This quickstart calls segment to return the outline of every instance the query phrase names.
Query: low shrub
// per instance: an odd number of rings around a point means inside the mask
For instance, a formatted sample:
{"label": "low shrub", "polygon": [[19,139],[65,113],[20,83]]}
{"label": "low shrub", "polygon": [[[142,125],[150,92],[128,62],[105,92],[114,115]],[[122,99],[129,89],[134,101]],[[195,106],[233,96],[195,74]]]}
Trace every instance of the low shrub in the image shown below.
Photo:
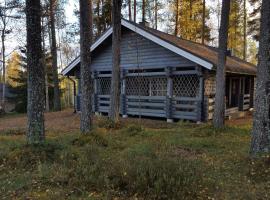
{"label": "low shrub", "polygon": [[63,148],[60,144],[56,143],[43,143],[45,144],[35,145],[26,145],[16,148],[9,152],[10,153],[6,156],[7,160],[6,158],[7,165],[13,168],[20,168],[25,169],[23,168],[30,169],[35,169],[39,163],[42,163],[47,162],[52,163],[59,158],[59,153]]}
{"label": "low shrub", "polygon": [[97,119],[97,126],[100,128],[110,129],[114,129],[118,130],[118,129],[122,128],[122,125],[120,121],[116,123],[112,120],[107,117],[105,118],[103,117],[102,119],[101,117]]}
{"label": "low shrub", "polygon": [[106,147],[108,146],[108,142],[106,138],[97,132],[94,131],[92,132],[87,135],[83,135],[78,138],[77,138],[71,142],[73,143],[71,144],[78,146],[83,146],[88,144],[88,145],[92,144],[92,145],[94,144],[99,146]]}
{"label": "low shrub", "polygon": [[143,127],[139,125],[131,125],[127,127],[122,130],[122,133],[127,134],[129,136],[131,136],[142,135],[142,134],[144,131]]}

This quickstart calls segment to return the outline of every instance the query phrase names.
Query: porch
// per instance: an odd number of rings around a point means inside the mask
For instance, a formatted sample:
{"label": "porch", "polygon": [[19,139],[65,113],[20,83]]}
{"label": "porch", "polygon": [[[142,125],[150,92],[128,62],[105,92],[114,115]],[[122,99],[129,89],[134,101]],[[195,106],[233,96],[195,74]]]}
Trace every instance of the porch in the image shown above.
{"label": "porch", "polygon": [[[253,108],[255,84],[255,81],[254,76],[242,75],[236,74],[232,74],[228,73],[226,77],[225,99],[226,105],[225,112],[225,116],[228,118],[236,118],[245,116],[246,112]],[[215,92],[212,94],[205,97],[205,101],[207,112],[208,119],[212,119],[213,117],[215,98],[214,94]]]}
{"label": "porch", "polygon": [[[168,68],[148,69],[135,69],[129,70],[122,69],[121,74],[120,112],[123,117],[132,116],[140,116],[164,118],[171,122],[174,119],[197,121],[204,121],[203,110],[203,76],[201,67],[166,67]],[[111,75],[111,71],[95,71],[93,74],[93,93],[92,98],[93,108],[93,112],[106,114],[109,112],[110,104]],[[77,97],[77,110],[79,110],[80,94]]]}

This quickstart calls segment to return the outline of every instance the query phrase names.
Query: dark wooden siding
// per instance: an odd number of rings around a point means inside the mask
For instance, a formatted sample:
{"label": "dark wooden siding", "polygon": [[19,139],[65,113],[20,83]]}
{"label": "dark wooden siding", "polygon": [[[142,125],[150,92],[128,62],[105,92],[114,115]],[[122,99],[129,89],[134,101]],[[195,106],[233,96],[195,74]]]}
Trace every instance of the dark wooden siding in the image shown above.
{"label": "dark wooden siding", "polygon": [[[180,56],[139,35],[131,31],[123,30],[121,45],[121,68],[132,69],[137,68],[139,63],[139,68],[158,68],[171,66],[174,67],[180,67],[195,66],[196,64],[183,57]],[[92,69],[95,70],[111,69],[112,63],[112,51],[111,42],[107,42],[107,45],[99,47],[96,51],[93,56],[92,63]],[[111,38],[107,39],[111,41]]]}

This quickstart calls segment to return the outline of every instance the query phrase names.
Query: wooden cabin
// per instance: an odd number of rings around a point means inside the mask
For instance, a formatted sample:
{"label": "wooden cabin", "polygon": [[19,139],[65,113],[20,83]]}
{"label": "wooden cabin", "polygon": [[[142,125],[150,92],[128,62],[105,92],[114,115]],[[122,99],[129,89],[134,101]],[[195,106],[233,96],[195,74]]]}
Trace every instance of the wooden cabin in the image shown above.
{"label": "wooden cabin", "polygon": [[[132,116],[141,116],[165,118],[169,121],[176,119],[196,121],[206,121],[213,118],[215,87],[216,83],[215,76],[215,71],[218,60],[218,52],[216,48],[203,45],[189,41],[122,19],[121,62],[121,95],[120,100],[121,114],[123,117]],[[233,114],[248,110],[253,107],[254,95],[254,86],[256,71],[256,67],[253,65],[228,54],[226,68],[226,115],[229,116]],[[100,113],[108,113],[110,104],[111,70],[112,72],[112,28],[109,28],[101,37],[96,40],[91,47],[92,65],[91,63],[93,90],[93,112]],[[62,71],[63,75],[73,77],[80,80],[80,58],[78,57]],[[80,81],[77,81],[76,106],[77,110],[80,111]]]}

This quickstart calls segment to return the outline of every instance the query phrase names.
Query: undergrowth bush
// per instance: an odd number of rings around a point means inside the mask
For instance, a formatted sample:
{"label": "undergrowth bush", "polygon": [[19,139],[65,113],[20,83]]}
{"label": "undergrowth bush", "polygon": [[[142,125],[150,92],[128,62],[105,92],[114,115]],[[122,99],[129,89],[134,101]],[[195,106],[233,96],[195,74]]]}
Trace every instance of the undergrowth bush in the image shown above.
{"label": "undergrowth bush", "polygon": [[[86,145],[82,150],[82,152],[76,155],[76,162],[69,162],[67,166],[67,178],[70,186],[80,188],[83,190],[91,188],[92,190],[101,192],[104,191],[109,191],[117,196],[129,196],[131,197],[135,195],[148,199],[194,199],[198,197],[204,183],[203,176],[203,167],[202,163],[195,160],[188,160],[181,158],[177,158],[159,157],[155,156],[154,151],[151,147],[143,146],[133,149],[131,148],[120,154],[115,155],[112,153],[106,154],[102,153],[102,147],[95,145]],[[62,160],[68,159],[72,158],[63,158]]]}
{"label": "undergrowth bush", "polygon": [[97,132],[93,132],[95,131],[92,132],[87,135],[83,135],[78,138],[77,138],[74,140],[73,140],[72,144],[78,146],[83,146],[89,144],[95,144],[101,146],[106,147],[108,146],[108,142],[106,138]]}
{"label": "undergrowth bush", "polygon": [[142,126],[138,125],[132,125],[128,126],[122,130],[122,133],[127,134],[129,136],[143,135],[144,129]]}
{"label": "undergrowth bush", "polygon": [[35,145],[25,145],[14,149],[6,155],[6,164],[12,168],[18,168],[25,169],[23,168],[30,169],[35,169],[40,162],[43,163],[47,162],[48,163],[52,163],[59,158],[59,153],[63,148],[64,147],[57,143],[43,143],[45,144]]}
{"label": "undergrowth bush", "polygon": [[97,125],[99,128],[112,129],[118,130],[118,129],[122,128],[123,125],[122,125],[120,121],[116,123],[112,120],[107,117],[99,117],[97,120]]}

